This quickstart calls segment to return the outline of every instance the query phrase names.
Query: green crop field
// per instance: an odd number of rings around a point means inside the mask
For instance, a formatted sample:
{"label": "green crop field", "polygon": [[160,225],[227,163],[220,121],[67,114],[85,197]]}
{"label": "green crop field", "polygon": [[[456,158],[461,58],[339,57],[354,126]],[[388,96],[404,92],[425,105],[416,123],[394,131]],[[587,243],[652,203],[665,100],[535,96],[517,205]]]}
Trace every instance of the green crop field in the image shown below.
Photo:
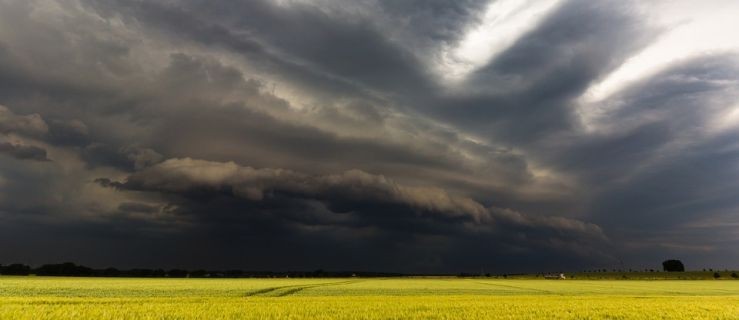
{"label": "green crop field", "polygon": [[151,279],[105,278],[0,277],[0,319],[510,319],[739,319],[739,280],[663,280],[655,281],[633,280],[524,280],[471,278],[467,279],[449,278],[416,279],[410,278],[375,279],[352,278],[346,279]]}

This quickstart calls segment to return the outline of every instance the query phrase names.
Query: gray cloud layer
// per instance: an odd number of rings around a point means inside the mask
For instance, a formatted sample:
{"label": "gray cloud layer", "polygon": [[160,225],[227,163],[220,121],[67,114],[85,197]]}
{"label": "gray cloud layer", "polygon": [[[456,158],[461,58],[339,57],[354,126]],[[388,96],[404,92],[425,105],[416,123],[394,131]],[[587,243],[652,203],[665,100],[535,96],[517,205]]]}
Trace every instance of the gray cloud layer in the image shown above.
{"label": "gray cloud layer", "polygon": [[93,265],[199,267],[259,269],[345,268],[418,272],[516,271],[653,266],[664,258],[683,257],[692,267],[737,265],[736,201],[737,161],[735,108],[739,90],[737,53],[714,53],[683,59],[624,88],[602,101],[584,103],[578,99],[592,86],[659,37],[664,30],[651,25],[634,3],[564,0],[503,51],[453,85],[437,73],[450,49],[460,44],[468,32],[483,23],[487,1],[228,1],[134,1],[92,0],[0,1],[0,200],[0,262],[16,260],[38,263],[72,260]]}

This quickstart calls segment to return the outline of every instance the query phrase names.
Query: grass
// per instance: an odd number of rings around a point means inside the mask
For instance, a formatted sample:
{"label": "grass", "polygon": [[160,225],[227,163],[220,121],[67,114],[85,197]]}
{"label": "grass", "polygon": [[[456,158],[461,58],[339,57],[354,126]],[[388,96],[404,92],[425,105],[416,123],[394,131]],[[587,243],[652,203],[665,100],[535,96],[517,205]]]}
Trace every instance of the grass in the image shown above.
{"label": "grass", "polygon": [[153,279],[103,278],[0,277],[0,319],[575,319],[739,319],[739,281],[694,280],[690,281],[665,280],[661,281],[626,280],[524,280],[476,278],[398,279]]}

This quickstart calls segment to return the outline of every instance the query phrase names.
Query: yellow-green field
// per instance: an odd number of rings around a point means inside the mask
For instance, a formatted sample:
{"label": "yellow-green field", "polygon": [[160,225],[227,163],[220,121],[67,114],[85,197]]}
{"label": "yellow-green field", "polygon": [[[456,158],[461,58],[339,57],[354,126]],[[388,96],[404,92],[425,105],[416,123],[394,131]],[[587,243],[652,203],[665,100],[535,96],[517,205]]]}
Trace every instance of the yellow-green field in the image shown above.
{"label": "yellow-green field", "polygon": [[432,279],[146,279],[108,278],[0,277],[0,319],[739,319],[739,281],[723,280],[684,281],[572,280]]}

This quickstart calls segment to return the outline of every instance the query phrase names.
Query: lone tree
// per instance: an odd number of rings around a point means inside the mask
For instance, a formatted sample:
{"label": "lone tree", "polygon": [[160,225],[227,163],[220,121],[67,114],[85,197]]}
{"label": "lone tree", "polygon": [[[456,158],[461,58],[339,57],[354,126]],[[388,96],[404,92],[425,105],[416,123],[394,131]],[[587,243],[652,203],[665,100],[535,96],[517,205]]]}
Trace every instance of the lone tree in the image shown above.
{"label": "lone tree", "polygon": [[684,272],[685,270],[683,263],[679,260],[667,260],[662,263],[663,267],[663,270],[669,272]]}

